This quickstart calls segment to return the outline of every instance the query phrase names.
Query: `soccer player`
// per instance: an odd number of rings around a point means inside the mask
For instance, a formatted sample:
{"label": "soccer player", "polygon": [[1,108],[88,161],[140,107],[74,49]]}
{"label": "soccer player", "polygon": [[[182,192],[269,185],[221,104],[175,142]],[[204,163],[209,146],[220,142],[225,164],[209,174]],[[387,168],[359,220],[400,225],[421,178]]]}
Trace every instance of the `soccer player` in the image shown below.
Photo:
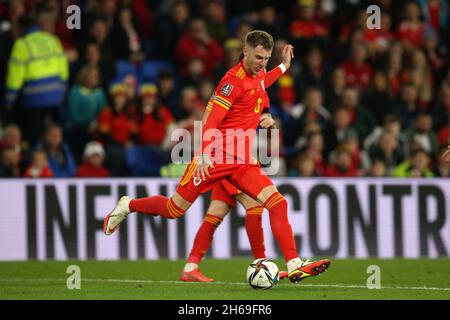
{"label": "soccer player", "polygon": [[[239,134],[257,129],[262,110],[261,105],[265,90],[264,85],[265,69],[274,45],[272,36],[265,31],[253,30],[246,35],[243,52],[244,57],[239,64],[229,70],[221,80],[215,91],[212,108],[203,129],[200,148],[187,168],[174,194],[169,198],[160,195],[136,199],[125,196],[120,199],[115,207],[106,217],[104,223],[104,232],[108,235],[114,232],[123,220],[132,212],[160,216],[174,219],[182,216],[199,195],[212,189],[224,178],[248,195],[262,203],[269,212],[270,223],[273,234],[282,252],[288,268],[288,276],[291,282],[297,282],[307,277],[319,275],[329,267],[330,261],[326,259],[316,261],[302,260],[298,255],[292,229],[289,223],[287,202],[269,178],[253,160],[249,147],[242,150],[239,146],[243,143],[252,147],[252,136]],[[282,62],[277,68],[283,73],[287,70]],[[294,49],[290,47],[289,65]]]}
{"label": "soccer player", "polygon": [[[265,251],[263,230],[261,226],[262,218],[264,207],[259,203],[238,189],[226,180],[223,180],[212,189],[211,202],[206,215],[195,237],[193,246],[186,263],[181,273],[180,280],[190,282],[211,282],[215,280],[207,277],[199,270],[199,264],[210,246],[212,242],[214,233],[217,228],[231,209],[235,207],[237,201],[243,205],[246,210],[246,219],[245,221],[246,229],[254,259],[266,258]],[[273,128],[275,123],[270,114],[269,96],[265,93],[263,97],[262,107],[263,109],[260,120],[260,126],[265,129]],[[270,87],[278,78],[282,73],[275,68],[266,74],[264,80],[264,84],[266,88]],[[210,101],[209,101],[202,120],[205,124],[213,104],[214,95]],[[286,47],[282,55],[285,57],[291,54],[290,47]],[[280,271],[279,275],[281,280],[288,276],[286,271]]]}

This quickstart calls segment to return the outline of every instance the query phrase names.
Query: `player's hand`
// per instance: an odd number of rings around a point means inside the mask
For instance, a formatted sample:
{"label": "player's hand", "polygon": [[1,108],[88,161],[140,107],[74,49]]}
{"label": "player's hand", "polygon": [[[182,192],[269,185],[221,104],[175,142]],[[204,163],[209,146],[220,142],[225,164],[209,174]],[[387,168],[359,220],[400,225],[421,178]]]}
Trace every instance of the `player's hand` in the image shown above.
{"label": "player's hand", "polygon": [[265,113],[261,115],[260,122],[260,126],[265,129],[271,128],[275,124],[275,120],[273,119],[269,113]]}
{"label": "player's hand", "polygon": [[294,57],[293,48],[295,48],[291,45],[289,44],[284,46],[281,57],[281,62],[285,65],[286,69],[289,69],[291,62]]}
{"label": "player's hand", "polygon": [[200,155],[198,159],[197,166],[194,173],[194,177],[196,177],[202,179],[202,181],[205,181],[207,177],[210,177],[209,168],[214,168],[213,164],[212,163],[207,155]]}
{"label": "player's hand", "polygon": [[442,158],[445,162],[449,162],[450,164],[450,146],[448,146],[448,149],[442,154]]}

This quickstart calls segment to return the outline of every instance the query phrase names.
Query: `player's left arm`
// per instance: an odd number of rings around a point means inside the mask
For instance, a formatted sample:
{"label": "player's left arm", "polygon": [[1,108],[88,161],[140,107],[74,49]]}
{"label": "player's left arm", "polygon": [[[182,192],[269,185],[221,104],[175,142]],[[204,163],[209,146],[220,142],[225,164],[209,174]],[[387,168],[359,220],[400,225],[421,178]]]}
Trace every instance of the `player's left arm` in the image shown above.
{"label": "player's left arm", "polygon": [[265,88],[269,87],[278,80],[279,77],[287,71],[290,67],[293,56],[294,58],[293,50],[293,46],[288,44],[283,49],[282,55],[281,56],[281,60],[282,60],[281,64],[271,70],[265,74],[264,83]]}

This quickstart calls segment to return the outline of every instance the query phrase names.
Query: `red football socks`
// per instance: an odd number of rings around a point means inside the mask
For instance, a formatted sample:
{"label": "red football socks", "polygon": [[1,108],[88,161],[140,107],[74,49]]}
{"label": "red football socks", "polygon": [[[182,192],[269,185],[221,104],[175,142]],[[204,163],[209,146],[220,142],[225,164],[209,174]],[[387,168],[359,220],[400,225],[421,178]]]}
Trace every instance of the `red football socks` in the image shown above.
{"label": "red football socks", "polygon": [[268,198],[264,204],[264,206],[269,212],[271,228],[274,236],[281,250],[286,262],[292,259],[298,257],[295,241],[293,234],[292,229],[289,223],[287,209],[287,200],[278,192],[276,192]]}
{"label": "red football socks", "polygon": [[214,233],[217,226],[219,226],[223,219],[219,217],[210,214],[206,214],[204,220],[195,237],[193,247],[191,251],[187,262],[199,264],[212,243]]}
{"label": "red football socks", "polygon": [[266,258],[265,253],[264,236],[262,226],[261,228],[262,214],[265,207],[260,206],[256,207],[247,209],[246,214],[246,218],[245,222],[246,228],[247,233],[251,247],[252,252],[255,259]]}
{"label": "red football socks", "polygon": [[178,218],[184,215],[185,211],[177,206],[172,200],[164,196],[157,195],[154,196],[131,200],[129,204],[129,208],[131,212],[137,212],[145,214],[154,215],[159,215],[169,219],[173,219]]}

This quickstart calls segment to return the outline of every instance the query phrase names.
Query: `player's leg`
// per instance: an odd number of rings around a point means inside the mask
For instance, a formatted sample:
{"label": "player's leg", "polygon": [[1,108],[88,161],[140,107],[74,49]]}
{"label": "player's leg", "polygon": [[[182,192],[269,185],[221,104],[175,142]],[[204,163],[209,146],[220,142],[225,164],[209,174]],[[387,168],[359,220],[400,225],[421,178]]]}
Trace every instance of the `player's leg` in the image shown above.
{"label": "player's leg", "polygon": [[263,173],[258,165],[251,165],[244,168],[231,177],[231,182],[236,185],[239,189],[261,202],[269,212],[270,223],[273,234],[282,252],[288,267],[289,279],[293,282],[297,282],[307,277],[320,274],[328,268],[330,261],[325,259],[320,261],[314,262],[304,261],[299,258],[292,230],[288,218],[288,208],[286,199],[280,194],[267,175]]}
{"label": "player's leg", "polygon": [[266,257],[265,253],[264,238],[262,226],[262,215],[264,208],[261,204],[249,196],[242,192],[235,196],[235,197],[238,202],[242,204],[246,211],[246,217],[245,222],[246,230],[249,240],[252,252],[254,259],[264,258]]}
{"label": "player's leg", "polygon": [[208,250],[212,242],[214,233],[217,228],[232,207],[222,200],[215,200],[213,199],[210,204],[204,219],[194,239],[194,243],[181,275],[180,280],[194,282],[210,282],[215,280],[207,277],[199,270],[199,265],[205,254]]}
{"label": "player's leg", "polygon": [[183,216],[186,211],[200,194],[207,191],[217,183],[213,178],[208,184],[204,184],[198,188],[194,188],[192,174],[196,167],[196,162],[192,162],[186,169],[181,181],[172,197],[167,197],[158,195],[136,199],[132,199],[127,196],[122,197],[118,202],[114,209],[108,214],[104,220],[103,228],[106,235],[111,235],[118,227],[122,221],[126,219],[131,212],[137,212],[154,216],[157,215],[170,219],[174,219]]}
{"label": "player's leg", "polygon": [[[264,239],[264,235],[262,225],[262,215],[264,210],[264,206],[246,194],[242,192],[235,196],[236,200],[243,205],[246,210],[246,217],[245,221],[246,229],[254,259],[266,258]],[[280,279],[285,279],[288,275],[287,271],[280,271],[279,274]]]}
{"label": "player's leg", "polygon": [[115,207],[105,218],[103,227],[105,235],[111,235],[126,218],[130,213],[135,212],[154,216],[158,215],[170,219],[180,218],[192,204],[192,202],[187,200],[176,191],[171,198],[159,195],[135,199],[125,196],[120,199]]}

